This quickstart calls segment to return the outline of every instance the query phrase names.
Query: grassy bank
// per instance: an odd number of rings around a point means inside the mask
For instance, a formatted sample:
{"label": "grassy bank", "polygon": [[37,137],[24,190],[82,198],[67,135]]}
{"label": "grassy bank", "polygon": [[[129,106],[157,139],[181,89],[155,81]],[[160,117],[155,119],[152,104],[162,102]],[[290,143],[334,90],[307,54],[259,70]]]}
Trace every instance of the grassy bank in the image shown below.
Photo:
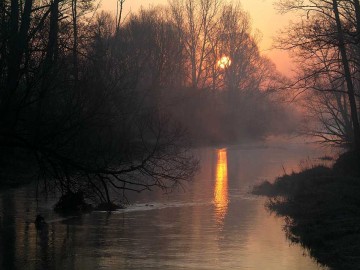
{"label": "grassy bank", "polygon": [[290,240],[300,244],[310,251],[311,255],[320,263],[334,269],[360,269],[360,157],[353,153],[346,153],[339,157],[332,168],[317,166],[300,172],[282,176],[273,183],[265,182],[253,188],[253,194],[268,196],[267,208],[279,215],[285,217],[286,223],[285,230]]}

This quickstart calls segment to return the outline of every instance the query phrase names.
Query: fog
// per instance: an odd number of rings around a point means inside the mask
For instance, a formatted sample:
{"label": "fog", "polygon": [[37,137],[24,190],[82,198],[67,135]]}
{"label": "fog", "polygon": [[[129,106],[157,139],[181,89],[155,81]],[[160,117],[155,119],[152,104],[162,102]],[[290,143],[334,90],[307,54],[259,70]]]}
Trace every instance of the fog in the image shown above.
{"label": "fog", "polygon": [[[253,27],[251,15],[238,1],[204,0],[169,0],[166,4],[141,7],[129,13],[126,0],[118,0],[116,11],[108,12],[94,0],[66,0],[24,1],[11,0],[0,3],[0,180],[0,190],[4,190],[0,220],[1,238],[9,240],[10,259],[2,260],[12,269],[19,268],[15,262],[14,240],[19,233],[13,226],[24,223],[24,213],[36,214],[33,221],[27,220],[24,239],[37,239],[44,256],[39,260],[48,266],[47,255],[52,223],[67,222],[70,216],[79,221],[83,216],[106,212],[127,215],[125,210],[136,196],[152,191],[168,195],[190,187],[198,192],[180,202],[182,210],[207,194],[201,213],[209,229],[225,223],[231,198],[240,205],[245,203],[257,210],[264,201],[254,195],[244,196],[243,183],[255,184],[262,169],[272,166],[269,171],[282,171],[285,176],[275,179],[273,174],[258,188],[259,194],[270,198],[268,204],[278,215],[285,216],[289,240],[303,244],[318,261],[325,265],[338,265],[325,257],[322,249],[330,238],[325,232],[323,239],[324,245],[314,245],[313,236],[320,234],[302,230],[301,224],[318,225],[340,227],[333,223],[331,208],[320,209],[326,216],[319,221],[315,209],[319,200],[322,207],[342,201],[332,199],[345,196],[351,191],[352,197],[337,209],[347,209],[358,193],[354,179],[358,179],[358,167],[360,143],[359,109],[360,69],[359,58],[360,6],[358,1],[304,1],[277,1],[275,7],[284,14],[294,14],[295,23],[289,23],[274,40],[274,49],[291,52],[296,69],[290,78],[276,68],[276,64],[287,59],[270,59],[264,52],[261,33]],[[316,152],[317,157],[299,172],[294,173],[296,160],[315,153],[310,146],[290,139],[301,134],[333,149],[328,156],[323,149]],[[43,210],[34,204],[27,209],[28,199],[19,190],[31,193],[34,198],[50,198]],[[212,241],[210,235],[204,234],[221,256],[222,243],[242,249],[231,239],[227,242]],[[16,223],[17,199],[10,199],[12,189],[26,209],[19,210],[21,223]],[[207,223],[204,215],[220,214],[215,223]],[[296,214],[310,206],[309,219],[301,220],[305,215]],[[74,224],[66,229],[60,225],[61,236],[68,240],[70,234],[64,235]],[[346,218],[353,220],[353,213],[358,213],[356,206],[354,211],[337,211],[347,213]],[[54,210],[56,218],[48,223],[49,209]],[[269,138],[287,138],[275,145]],[[228,165],[234,157],[237,165],[228,171]],[[350,234],[358,234],[354,226],[347,226]],[[207,164],[205,174],[199,177],[202,164]],[[180,242],[182,251],[192,242]],[[152,204],[141,196],[147,210]],[[253,220],[251,208],[243,210]],[[159,214],[168,219],[171,215],[166,211]],[[290,159],[292,164],[288,170],[284,166]],[[130,243],[129,252],[138,255]],[[200,248],[202,233],[195,246]],[[216,263],[214,270],[225,265]],[[237,219],[230,227],[240,225]],[[357,246],[350,251],[357,255]],[[313,270],[318,267],[307,261]],[[244,180],[249,173],[255,177]],[[338,240],[343,244],[342,231]],[[318,164],[319,160],[332,162]],[[104,230],[102,224],[95,229]]]}
{"label": "fog", "polygon": [[[78,191],[95,200],[110,204],[111,189],[140,191],[155,186],[167,189],[191,177],[196,172],[197,160],[190,152],[190,146],[232,144],[250,140],[263,139],[267,136],[294,132],[299,124],[291,105],[283,102],[282,94],[279,88],[288,80],[277,71],[274,64],[259,51],[259,35],[252,31],[250,17],[239,4],[214,1],[202,3],[170,1],[168,6],[144,8],[125,16],[120,4],[115,16],[99,10],[94,1],[66,2],[55,1],[49,7],[31,2],[24,4],[20,21],[16,5],[4,5],[4,19],[15,22],[8,33],[17,32],[12,36],[4,35],[3,43],[8,49],[2,52],[2,80],[4,87],[2,99],[2,120],[4,124],[4,141],[7,148],[4,158],[5,169],[12,171],[11,163],[16,160],[23,162],[23,173],[38,167],[48,188],[64,193]],[[145,175],[146,183],[140,178]],[[57,181],[48,181],[51,177]]]}

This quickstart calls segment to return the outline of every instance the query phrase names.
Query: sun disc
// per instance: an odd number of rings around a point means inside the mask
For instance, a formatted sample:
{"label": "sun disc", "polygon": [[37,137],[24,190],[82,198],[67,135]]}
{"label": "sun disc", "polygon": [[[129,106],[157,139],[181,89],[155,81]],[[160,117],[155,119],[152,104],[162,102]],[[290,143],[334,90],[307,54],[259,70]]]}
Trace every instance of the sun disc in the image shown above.
{"label": "sun disc", "polygon": [[227,56],[223,56],[218,62],[218,64],[219,68],[224,69],[230,66],[231,65],[231,61],[229,57]]}

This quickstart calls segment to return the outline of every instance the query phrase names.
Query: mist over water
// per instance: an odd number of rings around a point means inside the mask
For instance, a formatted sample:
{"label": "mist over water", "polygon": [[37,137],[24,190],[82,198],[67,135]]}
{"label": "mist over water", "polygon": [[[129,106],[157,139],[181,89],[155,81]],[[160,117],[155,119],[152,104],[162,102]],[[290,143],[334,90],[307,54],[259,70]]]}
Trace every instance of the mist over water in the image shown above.
{"label": "mist over water", "polygon": [[[126,208],[110,214],[105,212],[96,212],[78,217],[61,218],[52,212],[53,201],[42,200],[36,204],[34,187],[27,187],[0,194],[0,264],[7,269],[23,269],[24,264],[29,269],[272,269],[276,270],[289,269],[321,269],[300,246],[290,244],[282,230],[283,220],[268,213],[264,207],[264,199],[248,194],[252,185],[264,179],[272,180],[283,173],[284,168],[289,171],[299,169],[299,162],[306,159],[316,162],[317,158],[324,155],[324,150],[311,145],[296,143],[283,145],[272,142],[221,148],[203,148],[195,150],[201,161],[201,168],[194,180],[186,185],[185,190],[179,189],[167,195],[160,191],[148,192],[137,195],[129,195],[129,200],[133,203]],[[36,231],[33,221],[37,213],[41,213],[49,224],[46,230]]]}
{"label": "mist over water", "polygon": [[[190,269],[275,269],[320,269],[315,260],[335,269],[359,266],[360,171],[360,110],[360,63],[359,59],[360,1],[316,1],[270,0],[253,0],[243,6],[240,1],[202,0],[167,0],[165,5],[155,5],[166,0],[150,0],[154,5],[139,7],[142,1],[104,0],[115,9],[109,12],[101,9],[99,0],[44,1],[13,0],[0,3],[0,269],[167,269],[171,270]],[[295,60],[296,70],[280,72],[275,65],[289,59],[269,59],[249,7],[267,10],[257,21],[263,21],[270,10],[270,1],[284,19],[289,14],[294,20],[275,37],[273,48],[289,51]],[[287,137],[304,133],[324,144],[342,147],[339,151]],[[270,18],[264,38],[284,21]],[[268,200],[249,193],[255,184],[254,193],[269,196]],[[129,6],[140,8],[130,12]]]}

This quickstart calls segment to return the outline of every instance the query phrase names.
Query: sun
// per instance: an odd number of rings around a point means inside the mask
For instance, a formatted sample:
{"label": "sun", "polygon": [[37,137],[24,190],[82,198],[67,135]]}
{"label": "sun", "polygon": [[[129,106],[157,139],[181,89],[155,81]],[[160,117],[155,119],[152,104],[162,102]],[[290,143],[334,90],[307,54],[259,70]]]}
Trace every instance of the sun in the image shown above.
{"label": "sun", "polygon": [[227,56],[222,56],[220,60],[219,59],[218,64],[219,68],[224,69],[230,66],[231,64],[231,59]]}

